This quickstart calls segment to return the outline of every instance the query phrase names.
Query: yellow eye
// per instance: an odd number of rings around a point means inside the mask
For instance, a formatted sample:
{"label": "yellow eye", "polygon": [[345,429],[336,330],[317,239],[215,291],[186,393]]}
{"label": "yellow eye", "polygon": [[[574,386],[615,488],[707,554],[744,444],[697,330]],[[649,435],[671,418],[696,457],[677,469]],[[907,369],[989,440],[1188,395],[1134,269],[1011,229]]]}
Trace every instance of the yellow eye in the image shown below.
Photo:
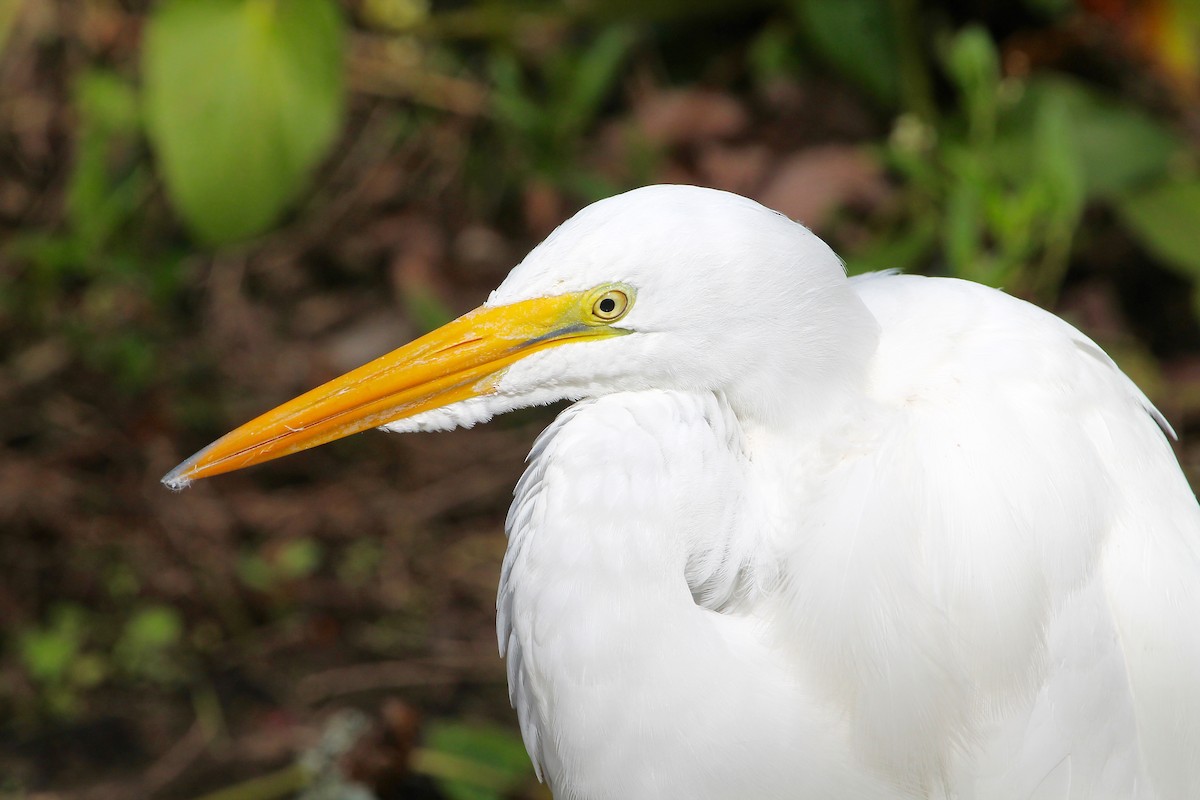
{"label": "yellow eye", "polygon": [[616,289],[611,289],[596,297],[591,310],[593,316],[598,320],[606,323],[618,320],[627,312],[630,304],[628,295],[623,291]]}

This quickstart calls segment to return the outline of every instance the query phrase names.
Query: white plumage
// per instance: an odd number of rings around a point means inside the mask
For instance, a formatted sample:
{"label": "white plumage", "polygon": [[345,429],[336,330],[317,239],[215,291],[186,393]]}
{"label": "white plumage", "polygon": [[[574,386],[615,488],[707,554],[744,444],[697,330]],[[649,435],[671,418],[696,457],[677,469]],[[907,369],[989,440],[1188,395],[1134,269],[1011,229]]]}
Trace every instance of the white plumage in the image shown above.
{"label": "white plumage", "polygon": [[[316,430],[333,418],[407,431],[470,425],[512,408],[576,398],[535,444],[512,506],[498,600],[498,632],[513,701],[530,756],[559,799],[868,798],[1182,800],[1200,797],[1200,512],[1163,432],[1170,429],[1148,400],[1086,336],[1044,311],[996,291],[962,281],[883,274],[847,279],[835,254],[806,229],[742,197],[699,188],[660,186],[631,192],[587,207],[529,254],[480,310],[446,329],[261,418],[186,461],[166,478],[172,486],[336,438]],[[500,331],[507,337],[482,368],[462,354]],[[604,319],[598,299],[605,290],[630,301],[614,320]],[[554,304],[553,323],[520,321],[542,303]],[[346,395],[393,381],[343,410]],[[395,374],[421,373],[397,391]],[[430,376],[453,377],[451,390]]]}

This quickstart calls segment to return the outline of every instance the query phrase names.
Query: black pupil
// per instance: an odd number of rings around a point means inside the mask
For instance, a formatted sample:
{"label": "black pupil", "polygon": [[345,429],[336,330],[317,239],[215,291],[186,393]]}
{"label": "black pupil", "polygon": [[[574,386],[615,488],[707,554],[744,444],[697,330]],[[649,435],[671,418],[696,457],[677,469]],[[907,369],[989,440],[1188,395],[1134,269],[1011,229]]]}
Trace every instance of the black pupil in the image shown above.
{"label": "black pupil", "polygon": [[606,314],[611,313],[615,310],[616,306],[615,300],[611,298],[605,298],[600,301],[599,306],[600,311]]}

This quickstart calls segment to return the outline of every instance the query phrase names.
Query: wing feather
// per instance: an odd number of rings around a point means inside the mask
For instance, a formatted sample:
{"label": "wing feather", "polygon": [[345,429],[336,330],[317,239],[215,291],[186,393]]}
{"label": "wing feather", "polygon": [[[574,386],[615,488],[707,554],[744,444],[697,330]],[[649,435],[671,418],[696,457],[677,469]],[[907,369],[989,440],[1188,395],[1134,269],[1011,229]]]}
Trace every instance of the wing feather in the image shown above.
{"label": "wing feather", "polygon": [[[856,417],[851,430],[834,432],[807,472],[823,476],[798,495],[803,531],[784,547],[791,621],[807,660],[850,711],[861,748],[872,760],[933,790],[964,761],[983,757],[997,728],[1035,717],[1040,703],[1054,705],[1069,687],[1055,676],[1096,641],[1048,633],[1082,595],[1091,597],[1090,610],[1122,658],[1088,676],[1106,691],[1073,694],[1094,705],[1073,715],[1125,728],[1110,688],[1123,685],[1137,717],[1137,730],[1104,752],[1123,747],[1163,798],[1193,796],[1200,787],[1200,619],[1200,513],[1162,433],[1171,429],[1146,398],[1093,342],[1054,316],[1000,293],[958,281],[892,276],[859,282],[859,292],[880,321],[883,335],[871,386],[872,405]],[[1064,763],[1103,765],[1105,759],[1081,757],[1102,749],[1077,728],[1055,734],[1069,739]],[[1068,785],[1098,787],[1102,778],[1076,773]]]}

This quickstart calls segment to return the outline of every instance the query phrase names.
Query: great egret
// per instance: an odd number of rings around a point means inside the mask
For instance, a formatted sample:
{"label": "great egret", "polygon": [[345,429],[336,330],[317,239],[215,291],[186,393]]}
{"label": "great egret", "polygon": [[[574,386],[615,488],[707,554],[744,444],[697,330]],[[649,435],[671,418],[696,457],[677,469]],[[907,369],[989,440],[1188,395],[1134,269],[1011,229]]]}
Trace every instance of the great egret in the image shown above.
{"label": "great egret", "polygon": [[536,441],[507,519],[508,544],[498,594],[498,635],[523,736],[534,764],[560,798],[889,798],[1056,798],[1181,800],[1200,797],[1200,509],[1168,445],[1168,424],[1096,344],[1060,319],[1000,292],[958,280],[879,274],[847,279],[837,256],[809,230],[743,197],[695,187],[654,186],[600,201],[578,213],[529,254],[478,310],[252,421],[189,458],[163,479],[170,486],[262,462],[371,427],[412,432],[469,426],[518,407],[577,399]]}

